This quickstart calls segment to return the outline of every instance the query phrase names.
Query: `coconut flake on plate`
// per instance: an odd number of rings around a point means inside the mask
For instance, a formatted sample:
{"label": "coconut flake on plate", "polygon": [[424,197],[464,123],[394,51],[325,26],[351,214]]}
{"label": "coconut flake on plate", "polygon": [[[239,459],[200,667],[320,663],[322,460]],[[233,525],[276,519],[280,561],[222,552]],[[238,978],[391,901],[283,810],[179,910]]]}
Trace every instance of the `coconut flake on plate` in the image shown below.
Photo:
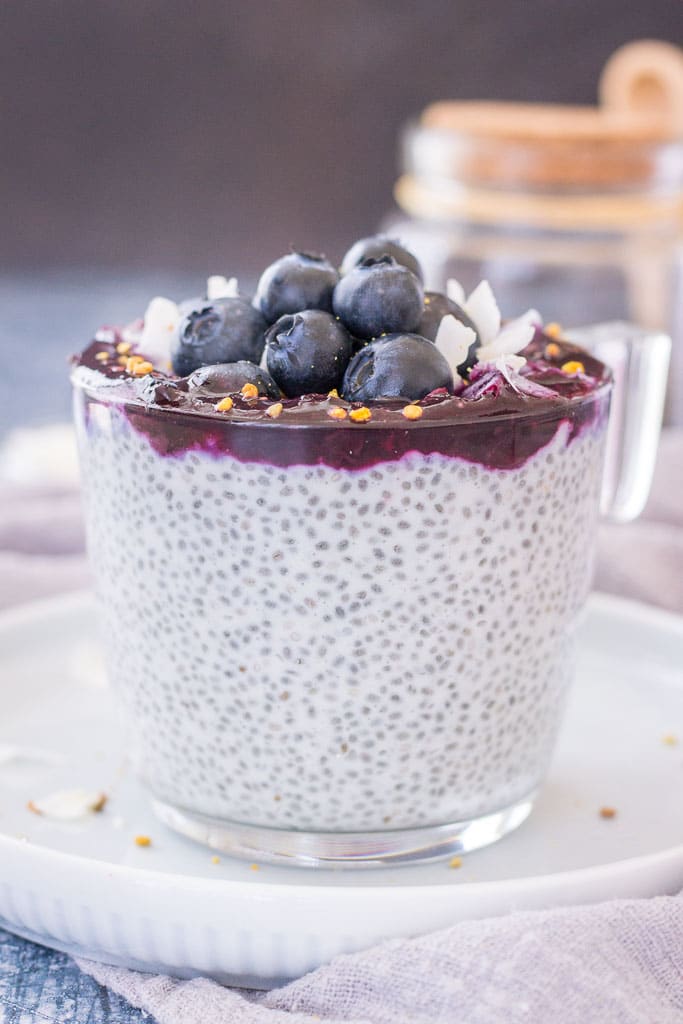
{"label": "coconut flake on plate", "polygon": [[108,797],[101,791],[86,790],[81,788],[73,789],[56,791],[40,799],[28,801],[28,809],[38,815],[56,820],[73,821],[83,818],[90,813],[99,813],[104,807]]}

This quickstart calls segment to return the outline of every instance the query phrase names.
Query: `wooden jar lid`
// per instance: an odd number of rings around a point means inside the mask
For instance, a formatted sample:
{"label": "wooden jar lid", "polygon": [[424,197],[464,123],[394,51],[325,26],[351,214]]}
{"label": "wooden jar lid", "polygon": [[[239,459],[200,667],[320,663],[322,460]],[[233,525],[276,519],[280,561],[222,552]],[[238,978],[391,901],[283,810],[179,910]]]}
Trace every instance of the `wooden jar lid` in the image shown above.
{"label": "wooden jar lid", "polygon": [[669,44],[644,41],[620,48],[608,61],[600,81],[601,106],[570,106],[551,104],[440,101],[427,107],[405,138],[407,178],[416,178],[423,189],[433,182],[438,190],[450,183],[457,189],[475,188],[598,196],[613,191],[642,197],[679,197],[683,189],[683,51]]}

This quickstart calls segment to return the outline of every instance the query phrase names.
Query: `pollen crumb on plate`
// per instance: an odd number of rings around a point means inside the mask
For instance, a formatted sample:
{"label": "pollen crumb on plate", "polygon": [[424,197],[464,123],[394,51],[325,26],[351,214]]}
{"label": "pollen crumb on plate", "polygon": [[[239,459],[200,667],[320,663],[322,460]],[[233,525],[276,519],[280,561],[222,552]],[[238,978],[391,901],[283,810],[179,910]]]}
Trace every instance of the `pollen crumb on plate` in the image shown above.
{"label": "pollen crumb on plate", "polygon": [[347,417],[347,413],[345,409],[341,407],[335,407],[327,411],[328,416],[334,419],[344,419]]}
{"label": "pollen crumb on plate", "polygon": [[456,869],[461,867],[463,862],[461,856],[453,856],[449,862],[449,868]]}
{"label": "pollen crumb on plate", "polygon": [[600,808],[599,814],[601,818],[606,819],[612,819],[616,817],[617,812],[615,808],[608,806],[604,806]]}
{"label": "pollen crumb on plate", "polygon": [[217,855],[215,855],[211,857],[211,863],[215,865],[219,864],[220,862],[220,857]]}
{"label": "pollen crumb on plate", "polygon": [[667,746],[677,746],[679,741],[677,736],[673,734],[667,734],[662,737],[662,743]]}
{"label": "pollen crumb on plate", "polygon": [[423,409],[419,406],[412,404],[410,404],[402,408],[401,412],[404,417],[409,420],[416,420],[422,417],[423,413]]}
{"label": "pollen crumb on plate", "polygon": [[272,418],[278,418],[283,410],[283,403],[279,402],[272,405],[266,410],[266,415]]}
{"label": "pollen crumb on plate", "polygon": [[121,341],[116,346],[116,350],[119,355],[127,355],[131,352],[132,346],[131,342],[125,341]]}
{"label": "pollen crumb on plate", "polygon": [[230,396],[226,396],[218,402],[215,406],[216,411],[223,412],[230,411],[233,407],[233,400]]}
{"label": "pollen crumb on plate", "polygon": [[562,333],[562,329],[561,325],[557,322],[551,322],[544,326],[543,330],[546,335],[551,337],[556,338],[560,337]]}
{"label": "pollen crumb on plate", "polygon": [[349,417],[353,422],[362,423],[369,421],[372,416],[370,409],[364,406],[359,408],[350,410]]}
{"label": "pollen crumb on plate", "polygon": [[250,870],[254,871],[258,871],[261,869],[259,864],[253,863],[251,864],[250,865]]}
{"label": "pollen crumb on plate", "polygon": [[246,399],[253,399],[258,397],[258,388],[254,383],[248,382],[242,386],[241,391],[241,395]]}
{"label": "pollen crumb on plate", "polygon": [[141,847],[147,847],[151,846],[152,842],[151,837],[147,835],[136,835],[134,841],[136,846]]}

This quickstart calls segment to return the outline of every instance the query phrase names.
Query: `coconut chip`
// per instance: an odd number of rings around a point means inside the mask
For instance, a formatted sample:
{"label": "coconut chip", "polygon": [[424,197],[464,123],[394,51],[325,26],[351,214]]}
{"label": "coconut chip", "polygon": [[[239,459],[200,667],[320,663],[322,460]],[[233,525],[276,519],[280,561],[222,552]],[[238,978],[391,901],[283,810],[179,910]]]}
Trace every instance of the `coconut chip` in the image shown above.
{"label": "coconut chip", "polygon": [[233,277],[229,279],[220,275],[212,275],[207,280],[207,299],[211,301],[223,298],[234,298],[239,296],[237,277]]}
{"label": "coconut chip", "polygon": [[441,318],[434,344],[445,358],[453,373],[455,384],[461,379],[458,373],[458,368],[466,359],[471,345],[477,339],[474,331],[459,321],[452,315],[448,315]]}
{"label": "coconut chip", "polygon": [[180,323],[180,312],[176,303],[166,298],[158,296],[150,301],[144,316],[144,323],[139,339],[139,349],[158,366],[165,368],[170,360],[170,346],[171,340]]}
{"label": "coconut chip", "polygon": [[102,811],[107,801],[107,795],[100,791],[92,791],[79,788],[57,791],[38,800],[32,800],[28,802],[28,809],[38,815],[56,820],[71,821],[80,819],[91,813],[97,813]]}

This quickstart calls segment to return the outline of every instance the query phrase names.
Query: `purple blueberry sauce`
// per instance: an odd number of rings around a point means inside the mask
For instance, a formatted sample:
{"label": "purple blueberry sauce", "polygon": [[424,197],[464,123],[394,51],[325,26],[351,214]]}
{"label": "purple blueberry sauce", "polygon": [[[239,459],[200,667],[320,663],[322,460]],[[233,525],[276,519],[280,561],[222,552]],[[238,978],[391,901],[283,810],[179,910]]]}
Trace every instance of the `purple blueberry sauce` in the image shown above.
{"label": "purple blueberry sauce", "polygon": [[[243,462],[260,462],[274,466],[323,465],[338,469],[360,469],[403,458],[408,452],[437,453],[498,469],[517,469],[552,440],[561,421],[569,424],[568,443],[588,425],[606,419],[611,378],[609,370],[584,350],[565,341],[555,341],[539,331],[523,353],[528,362],[521,372],[524,391],[491,365],[476,365],[467,381],[451,395],[443,388],[412,404],[421,407],[421,418],[410,421],[401,414],[406,402],[397,398],[368,403],[372,419],[364,423],[333,419],[329,413],[337,407],[349,411],[359,406],[332,395],[312,395],[282,400],[282,411],[276,419],[266,414],[274,400],[262,397],[251,399],[233,393],[233,406],[228,413],[216,411],[217,396],[188,391],[187,380],[156,370],[142,377],[134,377],[118,360],[116,348],[122,337],[114,330],[108,342],[93,341],[74,362],[73,382],[83,390],[86,404],[108,402],[121,406],[134,429],[146,437],[157,454],[176,455],[190,450],[231,455]],[[569,363],[580,363],[584,370],[570,373],[561,368]]]}

